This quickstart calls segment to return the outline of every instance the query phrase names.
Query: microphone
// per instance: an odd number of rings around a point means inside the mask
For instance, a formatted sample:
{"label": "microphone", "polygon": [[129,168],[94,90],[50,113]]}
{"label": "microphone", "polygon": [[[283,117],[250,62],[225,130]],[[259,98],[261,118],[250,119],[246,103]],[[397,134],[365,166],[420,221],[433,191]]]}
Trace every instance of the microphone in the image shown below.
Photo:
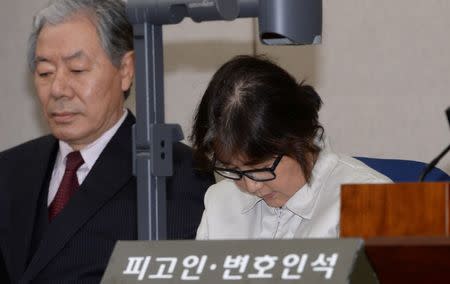
{"label": "microphone", "polygon": [[446,111],[446,114],[448,121],[450,127],[450,107],[448,107]]}
{"label": "microphone", "polygon": [[[425,179],[426,175],[430,172],[441,159],[446,153],[450,151],[450,143],[436,158],[432,160],[422,172],[420,176],[419,181],[421,182]],[[448,121],[450,127],[450,108],[449,106],[446,110],[446,114]]]}

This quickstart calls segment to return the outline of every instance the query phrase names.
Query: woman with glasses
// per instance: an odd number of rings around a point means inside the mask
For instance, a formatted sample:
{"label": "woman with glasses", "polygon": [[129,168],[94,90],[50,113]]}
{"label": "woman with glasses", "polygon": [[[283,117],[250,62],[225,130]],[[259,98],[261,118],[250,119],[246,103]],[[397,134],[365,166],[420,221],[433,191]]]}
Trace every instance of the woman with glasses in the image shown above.
{"label": "woman with glasses", "polygon": [[378,183],[391,182],[388,178],[355,159],[335,153],[326,145],[322,127],[318,120],[318,112],[322,103],[321,99],[312,87],[296,81],[290,74],[268,60],[260,57],[238,56],[223,65],[214,75],[197,109],[191,138],[196,156],[207,167],[212,168],[224,179],[209,188],[205,196],[205,209],[197,234],[197,239],[219,239],[339,237],[340,185],[344,183]]}

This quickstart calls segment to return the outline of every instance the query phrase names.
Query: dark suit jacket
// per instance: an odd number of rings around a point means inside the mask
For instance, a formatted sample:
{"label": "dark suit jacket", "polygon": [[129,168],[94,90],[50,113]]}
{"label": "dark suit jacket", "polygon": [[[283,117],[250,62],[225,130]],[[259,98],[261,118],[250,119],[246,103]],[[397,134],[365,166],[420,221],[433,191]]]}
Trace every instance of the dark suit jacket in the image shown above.
{"label": "dark suit jacket", "polygon": [[[59,215],[49,224],[47,220],[47,203],[48,186],[58,147],[58,141],[52,136],[45,136],[0,153],[0,283],[7,283],[7,277],[14,283],[98,283],[107,264],[110,255],[117,240],[133,240],[137,238],[136,205],[136,179],[132,174],[131,137],[131,126],[136,121],[130,113],[126,119],[100,156],[79,189]],[[167,180],[168,239],[194,238],[203,210],[203,195],[207,188],[213,181],[212,175],[200,173],[194,170],[190,148],[180,143],[174,143],[174,175]]]}

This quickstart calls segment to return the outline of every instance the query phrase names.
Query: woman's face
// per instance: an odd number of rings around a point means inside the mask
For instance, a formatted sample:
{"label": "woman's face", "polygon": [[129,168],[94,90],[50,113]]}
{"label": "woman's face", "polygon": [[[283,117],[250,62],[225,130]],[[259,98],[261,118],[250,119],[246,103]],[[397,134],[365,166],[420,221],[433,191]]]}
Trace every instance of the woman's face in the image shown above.
{"label": "woman's face", "polygon": [[[236,185],[242,190],[249,193],[257,196],[263,199],[271,207],[283,207],[289,199],[306,183],[303,173],[299,164],[296,160],[284,154],[275,170],[276,177],[274,180],[261,182],[255,181],[244,176],[239,180],[235,180]],[[273,157],[273,158],[261,163],[250,165],[246,165],[244,160],[240,158],[232,158],[229,162],[224,164],[227,168],[231,168],[243,171],[248,170],[266,168],[270,168],[277,157]]]}

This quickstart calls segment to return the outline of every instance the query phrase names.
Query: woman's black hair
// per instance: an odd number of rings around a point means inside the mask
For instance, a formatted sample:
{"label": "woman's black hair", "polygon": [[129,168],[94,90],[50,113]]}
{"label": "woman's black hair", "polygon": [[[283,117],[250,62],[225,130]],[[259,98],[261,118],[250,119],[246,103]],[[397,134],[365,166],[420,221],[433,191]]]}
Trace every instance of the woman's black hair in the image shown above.
{"label": "woman's black hair", "polygon": [[211,80],[196,111],[191,139],[193,145],[195,156],[206,167],[211,168],[211,159],[213,155],[218,159],[226,162],[232,157],[245,157],[247,165],[256,164],[281,154],[287,155],[298,161],[306,179],[309,183],[314,161],[320,151],[316,139],[322,139],[323,129],[318,120],[318,113],[322,104],[321,98],[311,86],[299,83],[287,72],[266,58],[259,56],[237,56],[220,67]]}

